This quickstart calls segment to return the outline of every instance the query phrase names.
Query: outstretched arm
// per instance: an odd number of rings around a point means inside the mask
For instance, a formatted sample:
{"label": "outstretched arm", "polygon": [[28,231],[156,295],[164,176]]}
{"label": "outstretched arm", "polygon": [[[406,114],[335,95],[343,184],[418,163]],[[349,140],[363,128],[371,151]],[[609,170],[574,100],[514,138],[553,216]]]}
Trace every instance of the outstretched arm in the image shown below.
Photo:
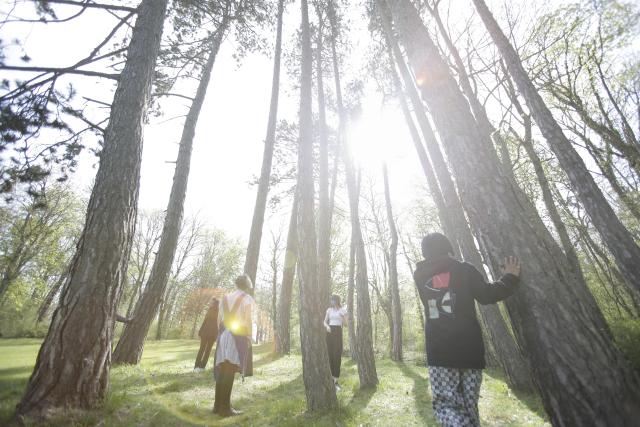
{"label": "outstretched arm", "polygon": [[476,268],[470,268],[470,273],[469,282],[474,298],[481,304],[485,305],[494,303],[503,300],[513,294],[519,282],[520,268],[520,261],[515,257],[509,257],[504,260],[504,265],[502,269],[503,276],[497,281],[492,283],[486,282],[482,274]]}

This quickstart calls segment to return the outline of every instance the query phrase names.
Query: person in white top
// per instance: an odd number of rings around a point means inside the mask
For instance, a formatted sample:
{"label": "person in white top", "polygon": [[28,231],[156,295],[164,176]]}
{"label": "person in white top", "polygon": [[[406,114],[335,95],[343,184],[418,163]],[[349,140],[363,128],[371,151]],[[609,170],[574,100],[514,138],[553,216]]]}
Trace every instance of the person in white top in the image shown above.
{"label": "person in white top", "polygon": [[246,274],[235,279],[236,290],[224,296],[221,301],[218,318],[220,326],[218,340],[215,354],[214,371],[216,382],[215,399],[213,412],[225,417],[237,415],[242,413],[232,408],[230,399],[235,373],[240,372],[244,377],[252,374],[251,348],[252,326],[252,308],[254,304],[254,300],[251,295],[252,291],[252,281]]}
{"label": "person in white top", "polygon": [[332,376],[337,390],[341,390],[337,380],[340,376],[341,360],[343,349],[343,338],[342,327],[347,324],[347,312],[341,305],[340,297],[337,295],[332,295],[330,301],[330,307],[327,309],[324,320],[324,326],[327,331],[326,339]]}

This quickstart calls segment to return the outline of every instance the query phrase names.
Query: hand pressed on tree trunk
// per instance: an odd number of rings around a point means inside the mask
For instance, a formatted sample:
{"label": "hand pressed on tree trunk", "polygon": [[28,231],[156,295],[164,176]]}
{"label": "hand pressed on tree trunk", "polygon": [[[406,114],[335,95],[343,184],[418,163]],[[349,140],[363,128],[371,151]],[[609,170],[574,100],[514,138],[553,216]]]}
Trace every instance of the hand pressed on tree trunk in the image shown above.
{"label": "hand pressed on tree trunk", "polygon": [[505,258],[501,267],[500,265],[502,274],[511,274],[519,278],[521,268],[520,261],[516,256],[510,256]]}

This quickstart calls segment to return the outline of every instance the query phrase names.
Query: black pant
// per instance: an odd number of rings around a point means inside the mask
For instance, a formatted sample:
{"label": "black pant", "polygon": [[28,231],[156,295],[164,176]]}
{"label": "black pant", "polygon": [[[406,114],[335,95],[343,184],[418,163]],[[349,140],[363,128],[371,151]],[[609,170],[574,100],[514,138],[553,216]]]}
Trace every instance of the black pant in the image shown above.
{"label": "black pant", "polygon": [[208,361],[211,351],[213,345],[216,339],[212,337],[204,337],[206,338],[201,338],[200,343],[200,347],[197,356],[195,364],[195,368],[200,368],[204,369]]}
{"label": "black pant", "polygon": [[328,332],[326,338],[331,372],[333,377],[337,378],[340,376],[341,360],[343,349],[343,343],[342,326],[338,326],[330,325],[331,332]]}
{"label": "black pant", "polygon": [[218,366],[219,372],[216,381],[214,401],[214,412],[224,416],[230,415],[231,405],[230,399],[236,370],[236,367],[230,363],[225,361]]}

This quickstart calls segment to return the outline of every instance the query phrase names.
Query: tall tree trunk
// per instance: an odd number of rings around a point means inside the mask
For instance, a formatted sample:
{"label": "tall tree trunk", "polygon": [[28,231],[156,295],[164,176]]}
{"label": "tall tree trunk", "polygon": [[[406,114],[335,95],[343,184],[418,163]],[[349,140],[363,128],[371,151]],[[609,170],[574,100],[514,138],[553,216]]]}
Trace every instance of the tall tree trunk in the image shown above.
{"label": "tall tree trunk", "polygon": [[104,147],[100,155],[100,164],[89,203],[85,225],[76,250],[62,294],[23,397],[16,410],[16,417],[43,414],[51,407],[94,407],[102,401],[108,388],[111,351],[116,307],[121,295],[135,224],[142,146],[142,123],[147,107],[166,12],[167,0],[143,0],[138,9],[138,18],[132,33],[125,66],[120,76],[112,105],[109,123],[105,132]]}
{"label": "tall tree trunk", "polygon": [[[484,271],[482,257],[475,244],[471,230],[465,216],[462,203],[458,195],[452,178],[427,117],[426,112],[401,52],[391,26],[390,18],[385,2],[378,2],[386,38],[390,45],[410,98],[437,175],[443,193],[440,193],[437,185],[432,185],[437,198],[446,200],[446,204],[436,204],[441,224],[446,225],[445,231],[458,245],[464,259]],[[496,352],[496,356],[505,372],[511,387],[522,390],[529,390],[533,387],[530,376],[530,369],[521,355],[515,341],[509,332],[506,324],[497,307],[479,306],[480,314]],[[419,157],[426,160],[422,161],[427,180],[434,180],[433,173],[428,173],[424,165],[429,162],[412,119],[403,93],[399,92],[400,102]],[[398,80],[394,72],[394,79]]]}
{"label": "tall tree trunk", "polygon": [[530,79],[517,52],[504,34],[483,0],[472,0],[488,31],[505,61],[508,69],[540,129],[569,179],[576,193],[600,234],[603,241],[615,259],[618,267],[630,286],[640,289],[640,247],[613,211],[579,154],[565,135]]}
{"label": "tall tree trunk", "polygon": [[247,250],[244,269],[254,283],[256,279],[262,235],[267,198],[269,189],[269,185],[276,134],[280,78],[280,69],[282,46],[282,33],[284,6],[284,0],[278,0],[276,39],[274,59],[270,106],[267,130],[265,141],[261,171]]}
{"label": "tall tree trunk", "polygon": [[357,348],[356,327],[354,313],[355,270],[355,245],[356,243],[353,229],[351,233],[348,273],[347,298],[348,331],[350,355],[353,360],[357,360],[358,356]]}
{"label": "tall tree trunk", "polygon": [[315,204],[313,174],[313,131],[311,102],[312,98],[312,67],[313,57],[311,47],[308,8],[308,0],[301,0],[301,48],[302,52],[301,65],[301,93],[300,91],[298,178],[297,190],[299,198],[299,205],[297,221],[298,229],[299,304],[300,332],[304,382],[308,411],[314,411],[337,407],[335,388],[330,374],[328,354],[325,337],[326,333],[322,327],[324,306],[318,303],[321,293],[318,282],[317,243],[315,225]]}
{"label": "tall tree trunk", "polygon": [[482,134],[471,114],[469,107],[410,0],[389,0],[395,21],[424,98],[431,111],[457,178],[461,197],[475,230],[485,246],[492,265],[496,266],[502,256],[513,253],[525,260],[522,275],[525,281],[515,295],[506,302],[517,338],[529,360],[547,412],[555,425],[633,425],[640,415],[637,402],[640,397],[640,383],[637,375],[613,343],[608,333],[602,329],[603,321],[601,313],[593,308],[593,299],[584,282],[575,277],[565,256],[530,204],[523,204],[511,182],[503,177],[488,135]]}
{"label": "tall tree trunk", "polygon": [[[358,207],[359,203],[359,193],[352,159],[346,144],[342,144],[342,151],[345,168],[349,199],[352,233],[355,243],[355,252],[356,274],[355,282],[357,303],[357,324],[356,329],[357,351],[357,363],[361,389],[374,386],[378,383],[373,346],[371,305],[368,280],[366,253],[360,223]],[[330,1],[328,14],[332,30],[331,46],[333,62],[336,98],[339,120],[340,135],[344,137],[347,119],[342,97],[339,68],[337,60],[336,43],[338,31],[333,1]]]}
{"label": "tall tree trunk", "polygon": [[273,331],[275,331],[277,324],[277,291],[278,269],[277,250],[279,250],[279,247],[274,247],[274,251],[272,259],[272,264],[273,270],[271,292],[271,326]]}
{"label": "tall tree trunk", "polygon": [[296,267],[297,253],[297,227],[298,201],[297,190],[296,190],[293,203],[288,232],[284,259],[283,274],[277,311],[278,315],[277,319],[275,352],[279,354],[290,354],[290,325],[292,294],[293,285]]}
{"label": "tall tree trunk", "polygon": [[158,249],[144,292],[136,305],[131,323],[126,324],[122,334],[114,351],[113,360],[114,364],[138,364],[141,358],[145,339],[164,295],[176,251],[184,210],[184,204],[188,181],[193,143],[198,120],[206,94],[215,60],[226,31],[229,19],[225,17],[211,40],[209,55],[203,69],[197,91],[186,118],[179,147],[171,192],[169,198],[161,237]]}
{"label": "tall tree trunk", "polygon": [[158,314],[157,321],[155,337],[156,340],[161,340],[163,335],[162,334],[164,323],[166,319],[167,305],[167,301],[166,295],[161,302],[160,307]]}
{"label": "tall tree trunk", "polygon": [[48,292],[39,308],[36,323],[39,323],[44,320],[53,302],[53,301],[60,291],[61,291],[62,287],[66,280],[66,271],[65,271],[51,288]]}
{"label": "tall tree trunk", "polygon": [[540,158],[536,152],[533,145],[531,120],[529,116],[525,114],[523,116],[525,127],[525,135],[520,141],[532,163],[541,190],[544,203],[550,218],[559,237],[564,252],[576,275],[583,277],[582,271],[576,250],[565,225],[555,204],[551,190]]}
{"label": "tall tree trunk", "polygon": [[402,310],[399,290],[397,264],[398,234],[393,216],[387,167],[386,162],[383,166],[383,173],[387,216],[391,238],[391,242],[389,250],[389,283],[391,295],[392,343],[391,356],[393,361],[403,361],[403,356],[402,343],[403,339],[402,332]]}
{"label": "tall tree trunk", "polygon": [[140,283],[136,282],[136,285],[132,292],[129,302],[127,306],[126,315],[127,318],[131,317],[134,308],[136,303],[140,297],[142,293],[142,283]]}
{"label": "tall tree trunk", "polygon": [[322,55],[323,49],[323,21],[321,7],[317,4],[318,27],[316,61],[317,94],[319,122],[319,174],[318,231],[318,278],[321,291],[321,304],[328,304],[331,288],[331,219],[329,193],[329,173],[328,142],[326,118],[326,106],[323,81]]}

